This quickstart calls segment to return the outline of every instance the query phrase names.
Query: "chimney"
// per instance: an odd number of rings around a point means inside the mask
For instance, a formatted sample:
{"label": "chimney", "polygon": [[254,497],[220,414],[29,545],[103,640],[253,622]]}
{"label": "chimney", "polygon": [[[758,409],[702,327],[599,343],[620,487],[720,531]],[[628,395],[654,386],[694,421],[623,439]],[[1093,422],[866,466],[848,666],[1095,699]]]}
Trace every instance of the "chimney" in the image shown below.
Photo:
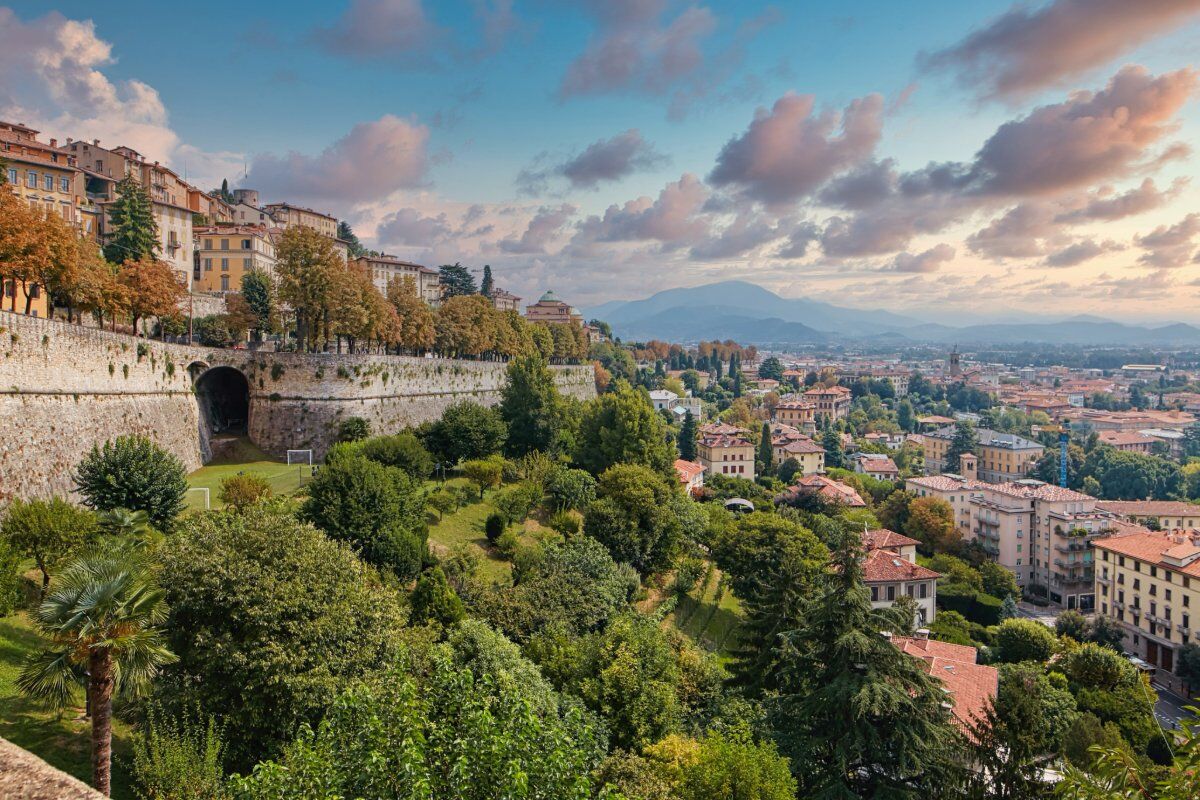
{"label": "chimney", "polygon": [[98,139],[93,139],[93,143],[92,141],[93,146],[94,146],[98,147],[99,145],[100,140]]}
{"label": "chimney", "polygon": [[52,137],[49,141],[49,145],[52,149],[57,147],[57,139]]}
{"label": "chimney", "polygon": [[67,137],[66,143],[69,145],[71,144],[73,140],[72,137]]}
{"label": "chimney", "polygon": [[930,631],[926,628],[922,628],[915,631],[913,638],[913,642],[917,644],[922,649],[927,649],[927,645],[929,640]]}

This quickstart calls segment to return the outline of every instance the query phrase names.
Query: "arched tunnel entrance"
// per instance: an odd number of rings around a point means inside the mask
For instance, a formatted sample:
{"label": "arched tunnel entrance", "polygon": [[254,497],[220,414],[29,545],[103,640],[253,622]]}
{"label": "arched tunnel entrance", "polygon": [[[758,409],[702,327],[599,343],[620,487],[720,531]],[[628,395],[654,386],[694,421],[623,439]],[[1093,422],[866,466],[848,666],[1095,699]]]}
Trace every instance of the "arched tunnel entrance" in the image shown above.
{"label": "arched tunnel entrance", "polygon": [[203,371],[195,380],[195,391],[200,412],[201,456],[206,464],[222,449],[217,445],[221,440],[232,441],[247,434],[250,408],[249,385],[246,376],[236,368],[225,366],[216,366]]}

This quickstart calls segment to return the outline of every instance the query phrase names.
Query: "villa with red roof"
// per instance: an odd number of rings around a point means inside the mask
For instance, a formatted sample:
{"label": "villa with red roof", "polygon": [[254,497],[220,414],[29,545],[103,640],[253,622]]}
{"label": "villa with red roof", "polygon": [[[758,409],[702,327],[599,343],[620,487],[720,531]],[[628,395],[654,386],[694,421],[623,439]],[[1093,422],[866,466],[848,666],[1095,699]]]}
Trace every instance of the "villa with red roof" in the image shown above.
{"label": "villa with red roof", "polygon": [[801,477],[786,493],[793,495],[806,493],[819,495],[828,502],[842,505],[853,508],[862,508],[868,505],[854,488],[821,474],[814,474]]}
{"label": "villa with red roof", "polygon": [[926,671],[940,682],[950,701],[955,722],[962,731],[969,735],[972,728],[985,720],[988,707],[997,695],[999,674],[995,667],[977,664],[977,652],[975,648],[928,639],[928,632],[922,631],[913,637],[890,636],[892,643],[909,656],[919,659],[925,664]]}
{"label": "villa with red roof", "polygon": [[936,586],[940,574],[916,563],[917,540],[885,529],[863,531],[863,542],[866,553],[863,564],[864,582],[870,591],[872,608],[890,608],[902,595],[911,597],[918,603],[916,622],[921,627],[933,622],[936,612]]}
{"label": "villa with red roof", "polygon": [[702,464],[677,458],[673,464],[681,485],[690,496],[704,486],[704,474],[707,468]]}

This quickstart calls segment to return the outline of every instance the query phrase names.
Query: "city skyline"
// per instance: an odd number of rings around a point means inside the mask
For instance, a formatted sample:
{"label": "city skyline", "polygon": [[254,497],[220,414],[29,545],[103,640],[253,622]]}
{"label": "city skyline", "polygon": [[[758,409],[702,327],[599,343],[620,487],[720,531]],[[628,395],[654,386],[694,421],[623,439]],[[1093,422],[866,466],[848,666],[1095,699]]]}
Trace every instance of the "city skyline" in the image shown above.
{"label": "city skyline", "polygon": [[[100,138],[106,146],[129,145],[208,189],[222,180],[259,190],[265,200],[303,203],[350,222],[367,245],[425,263],[491,263],[501,285],[531,300],[547,287],[583,306],[643,297],[661,289],[732,279],[750,280],[783,295],[916,313],[991,314],[1006,307],[1034,314],[1093,314],[1125,320],[1200,321],[1193,308],[1200,285],[1200,221],[1190,141],[1197,140],[1195,45],[1200,2],[1175,0],[1125,4],[1068,0],[1017,7],[1007,3],[860,4],[852,17],[837,8],[656,0],[573,4],[356,0],[335,5],[292,3],[286,16],[216,2],[200,19],[187,9],[132,4],[103,11],[81,3],[16,3],[0,8],[0,118],[30,124],[51,137]],[[207,43],[200,58],[181,58],[188,43]]]}

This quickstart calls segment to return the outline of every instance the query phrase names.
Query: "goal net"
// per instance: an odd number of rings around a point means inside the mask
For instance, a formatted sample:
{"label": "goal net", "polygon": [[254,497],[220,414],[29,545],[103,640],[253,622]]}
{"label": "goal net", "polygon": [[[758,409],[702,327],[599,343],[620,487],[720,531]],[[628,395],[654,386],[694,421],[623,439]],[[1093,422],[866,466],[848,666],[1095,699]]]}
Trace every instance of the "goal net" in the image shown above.
{"label": "goal net", "polygon": [[311,466],[313,462],[312,456],[313,452],[311,449],[298,449],[294,450],[290,449],[286,452],[287,458],[287,465],[301,464]]}

